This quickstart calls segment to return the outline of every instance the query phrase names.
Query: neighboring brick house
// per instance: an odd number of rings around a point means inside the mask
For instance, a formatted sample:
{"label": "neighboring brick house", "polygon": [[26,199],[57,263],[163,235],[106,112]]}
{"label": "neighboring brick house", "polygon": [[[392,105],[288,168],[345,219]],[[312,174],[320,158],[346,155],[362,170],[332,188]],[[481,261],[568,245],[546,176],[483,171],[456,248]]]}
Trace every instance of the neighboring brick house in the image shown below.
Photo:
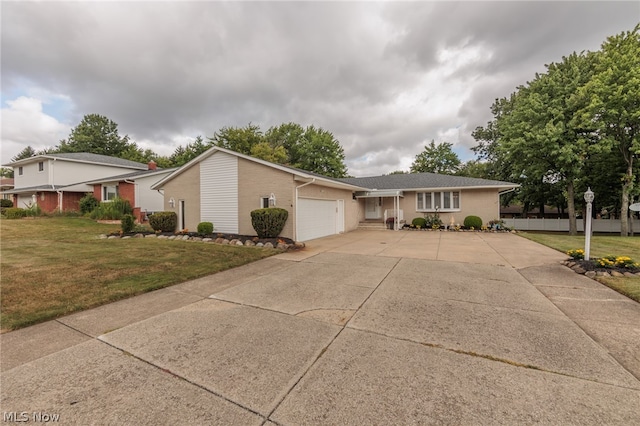
{"label": "neighboring brick house", "polygon": [[0,178],[0,191],[2,195],[2,199],[7,199],[11,200],[12,198],[12,194],[8,192],[14,188],[14,179],[12,178]]}
{"label": "neighboring brick house", "polygon": [[160,192],[150,189],[152,185],[172,172],[177,169],[158,169],[154,162],[150,162],[147,170],[134,172],[127,174],[107,177],[87,182],[86,183],[93,186],[93,196],[100,201],[108,201],[112,199],[116,196],[129,201],[134,210],[134,215],[139,222],[145,222],[148,215],[155,212],[164,210],[164,197]]}
{"label": "neighboring brick house", "polygon": [[94,187],[85,182],[106,177],[129,174],[134,172],[147,171],[149,166],[145,164],[113,157],[88,153],[66,153],[62,154],[42,154],[3,165],[14,169],[14,188],[6,191],[5,194],[10,194],[15,206],[24,208],[31,205],[36,204],[45,212],[79,210],[79,201],[86,193],[94,191]]}

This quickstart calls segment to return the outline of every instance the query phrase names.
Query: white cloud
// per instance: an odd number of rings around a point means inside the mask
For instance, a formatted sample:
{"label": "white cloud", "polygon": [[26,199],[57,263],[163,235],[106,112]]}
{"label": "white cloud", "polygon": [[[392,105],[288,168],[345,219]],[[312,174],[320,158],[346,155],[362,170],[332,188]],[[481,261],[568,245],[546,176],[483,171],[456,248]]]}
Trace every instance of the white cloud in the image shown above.
{"label": "white cloud", "polygon": [[12,100],[6,100],[6,106],[1,110],[2,126],[2,162],[7,163],[14,156],[27,146],[32,146],[36,151],[56,145],[69,134],[70,126],[43,112],[43,100],[31,97],[22,96]]}
{"label": "white cloud", "polygon": [[406,168],[429,140],[454,143],[458,153],[475,144],[471,132],[491,119],[490,108],[496,98],[507,96],[550,63],[576,51],[597,50],[605,38],[637,25],[638,2],[588,1],[562,2],[223,2],[192,2],[3,2],[0,27],[2,42],[2,93],[13,98],[24,94],[33,100],[24,107],[8,105],[3,111],[3,155],[18,153],[25,145],[52,146],[68,134],[67,122],[74,126],[87,114],[101,114],[117,122],[122,135],[128,134],[138,145],[166,156],[198,135],[206,137],[226,126],[259,125],[262,129],[288,122],[318,126],[333,133],[343,146],[351,175],[380,174]]}

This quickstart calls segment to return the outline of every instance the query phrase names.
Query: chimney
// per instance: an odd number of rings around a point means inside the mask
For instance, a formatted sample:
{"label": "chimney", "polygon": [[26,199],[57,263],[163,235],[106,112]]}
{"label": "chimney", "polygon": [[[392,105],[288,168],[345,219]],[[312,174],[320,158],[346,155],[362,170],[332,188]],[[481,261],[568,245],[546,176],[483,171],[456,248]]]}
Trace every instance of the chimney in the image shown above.
{"label": "chimney", "polygon": [[152,159],[148,164],[148,170],[155,170],[157,169],[157,165]]}

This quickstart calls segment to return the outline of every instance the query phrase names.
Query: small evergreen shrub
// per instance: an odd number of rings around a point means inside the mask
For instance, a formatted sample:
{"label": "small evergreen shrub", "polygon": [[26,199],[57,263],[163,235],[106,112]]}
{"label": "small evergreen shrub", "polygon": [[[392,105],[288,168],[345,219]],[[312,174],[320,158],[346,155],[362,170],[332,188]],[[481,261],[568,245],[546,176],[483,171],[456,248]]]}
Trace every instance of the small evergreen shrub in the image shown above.
{"label": "small evergreen shrub", "polygon": [[123,233],[128,233],[132,232],[135,226],[135,219],[133,215],[129,214],[126,214],[122,216],[121,223],[121,228]]}
{"label": "small evergreen shrub", "polygon": [[288,211],[285,209],[274,207],[276,208],[268,208],[258,209],[251,212],[251,219],[252,225],[259,238],[276,238],[282,231],[288,217]]}
{"label": "small evergreen shrub", "polygon": [[198,224],[197,229],[198,234],[205,235],[209,235],[213,233],[213,229],[214,229],[213,223],[209,222],[202,222]]}
{"label": "small evergreen shrub", "polygon": [[415,227],[425,229],[423,228],[427,228],[427,221],[425,218],[421,217],[417,217],[412,220],[412,225]]}
{"label": "small evergreen shrub", "polygon": [[174,232],[176,228],[177,224],[177,215],[175,212],[167,211],[163,211],[161,212],[157,212],[149,216],[149,224],[155,232]]}
{"label": "small evergreen shrub", "polygon": [[480,217],[476,216],[466,216],[464,220],[464,225],[466,228],[481,229],[483,225],[482,219]]}
{"label": "small evergreen shrub", "polygon": [[13,201],[8,199],[0,199],[0,207],[5,208],[12,208],[13,206]]}
{"label": "small evergreen shrub", "polygon": [[79,200],[79,206],[81,214],[89,214],[99,206],[99,201],[94,197],[92,193],[88,193]]}
{"label": "small evergreen shrub", "polygon": [[8,219],[18,219],[26,217],[26,213],[27,213],[24,209],[11,207],[12,208],[6,208],[4,211],[5,217]]}

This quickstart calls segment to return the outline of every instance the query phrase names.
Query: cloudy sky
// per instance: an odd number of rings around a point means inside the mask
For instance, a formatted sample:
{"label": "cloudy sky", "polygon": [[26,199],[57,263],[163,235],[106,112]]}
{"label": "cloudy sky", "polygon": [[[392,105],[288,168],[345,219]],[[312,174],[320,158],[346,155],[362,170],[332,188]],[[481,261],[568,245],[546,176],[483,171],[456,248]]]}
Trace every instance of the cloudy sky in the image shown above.
{"label": "cloudy sky", "polygon": [[413,159],[429,141],[450,142],[462,160],[472,159],[473,129],[491,120],[490,107],[496,98],[507,96],[551,63],[575,51],[598,50],[607,36],[630,30],[640,21],[640,2],[517,2],[307,2],[231,1],[115,2],[1,1],[1,14],[2,164],[29,145],[38,149],[57,145],[86,114],[99,113],[117,122],[121,136],[126,134],[140,146],[166,156],[198,136],[211,136],[223,126],[259,125],[264,132],[271,126],[289,122],[318,126],[333,133],[344,147],[349,173],[358,177],[408,169]]}

